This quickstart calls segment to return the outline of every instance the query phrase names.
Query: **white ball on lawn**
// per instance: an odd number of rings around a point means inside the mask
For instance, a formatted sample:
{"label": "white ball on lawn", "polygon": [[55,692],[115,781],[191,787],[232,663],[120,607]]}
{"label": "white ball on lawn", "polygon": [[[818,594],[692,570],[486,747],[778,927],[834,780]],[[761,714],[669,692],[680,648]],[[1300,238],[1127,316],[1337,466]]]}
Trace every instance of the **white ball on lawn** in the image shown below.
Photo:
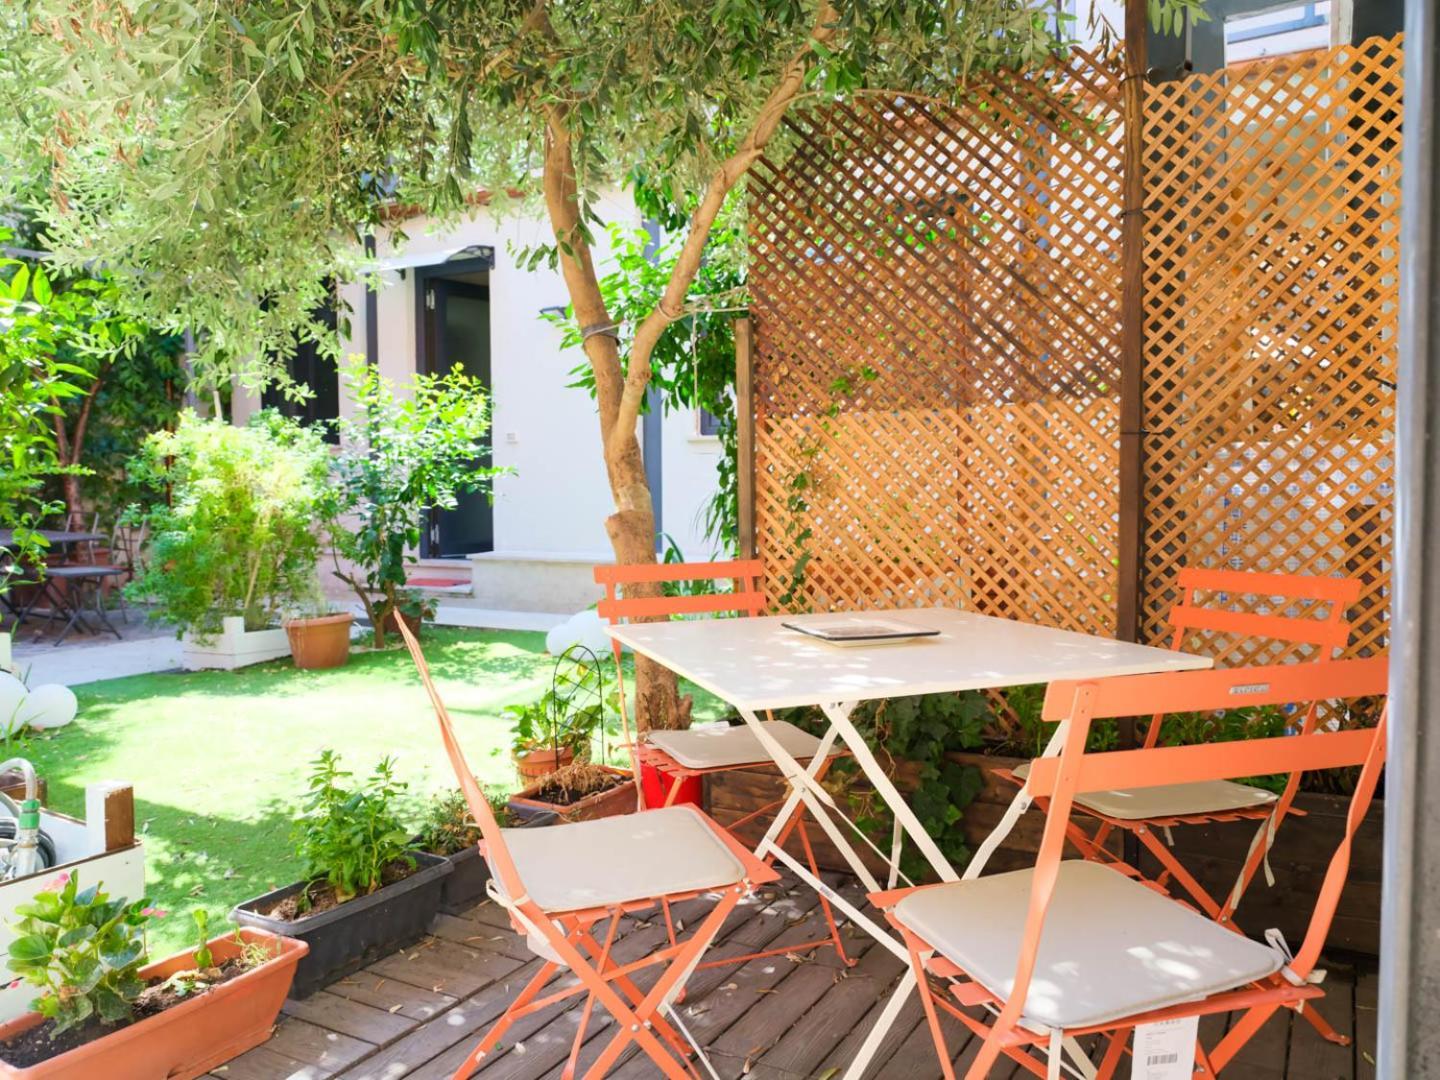
{"label": "white ball on lawn", "polygon": [[553,656],[559,656],[567,648],[577,640],[574,633],[573,624],[576,619],[572,616],[551,629],[546,636],[546,651]]}
{"label": "white ball on lawn", "polygon": [[24,684],[17,678],[7,672],[0,672],[0,735],[8,736],[18,729],[19,724],[18,715],[27,699],[28,692]]}
{"label": "white ball on lawn", "polygon": [[569,624],[575,636],[571,643],[579,643],[594,651],[599,657],[610,653],[611,642],[604,623],[596,611],[592,609],[580,613],[573,617]]}
{"label": "white ball on lawn", "polygon": [[22,723],[38,730],[44,730],[62,727],[72,722],[75,718],[78,706],[76,696],[69,687],[59,684],[48,684],[33,689],[22,707],[18,718]]}

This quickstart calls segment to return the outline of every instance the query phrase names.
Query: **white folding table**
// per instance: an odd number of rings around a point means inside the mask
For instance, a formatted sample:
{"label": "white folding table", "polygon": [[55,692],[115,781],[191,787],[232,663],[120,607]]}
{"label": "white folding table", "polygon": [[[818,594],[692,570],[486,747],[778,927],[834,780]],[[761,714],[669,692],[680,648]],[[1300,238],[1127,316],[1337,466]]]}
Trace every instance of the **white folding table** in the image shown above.
{"label": "white folding table", "polygon": [[[815,775],[839,739],[896,818],[896,842],[889,857],[893,877],[901,832],[917,846],[943,881],[959,878],[849,719],[852,711],[862,700],[999,688],[1056,681],[1210,668],[1210,658],[945,608],[930,608],[832,615],[770,616],[613,625],[610,636],[733,705],[759,739],[791,786],[790,795],[756,850],[760,857],[774,856],[903,961],[909,956],[892,934],[817,878],[775,842],[785,823],[802,801],[868,890],[877,892],[881,886],[831,815],[840,811]],[[878,619],[939,631],[939,635],[896,644],[838,647],[786,628],[781,624],[846,619],[869,622]],[[758,715],[769,709],[818,706],[830,722],[819,751],[806,769],[763,728]],[[847,1080],[860,1076],[915,984],[907,962],[907,972],[847,1074]]]}

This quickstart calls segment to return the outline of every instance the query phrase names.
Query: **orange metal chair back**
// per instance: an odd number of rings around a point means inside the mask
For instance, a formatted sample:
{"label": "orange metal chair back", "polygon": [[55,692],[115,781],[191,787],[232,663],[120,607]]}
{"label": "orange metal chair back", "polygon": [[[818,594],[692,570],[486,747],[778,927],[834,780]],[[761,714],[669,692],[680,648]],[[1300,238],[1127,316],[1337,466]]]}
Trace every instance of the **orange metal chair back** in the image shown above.
{"label": "orange metal chair back", "polygon": [[448,711],[436,688],[427,663],[412,630],[400,618],[395,623],[415,664],[438,719],[443,744],[471,814],[480,829],[485,846],[485,855],[494,875],[498,878],[509,896],[522,898],[526,894],[497,820],[485,795],[468,764],[458,743]]}
{"label": "orange metal chair back", "polygon": [[[663,620],[678,615],[731,613],[741,615],[756,615],[764,609],[764,598],[758,587],[763,565],[758,559],[719,562],[617,565],[607,564],[594,566],[594,580],[605,587],[605,597],[597,603],[597,614],[608,623],[637,620]],[[624,738],[631,751],[631,757],[638,798],[641,790],[639,759],[632,742],[623,677],[621,644],[612,638]],[[728,580],[734,583],[734,591],[693,595],[653,595],[657,587],[685,582]],[[646,595],[626,596],[624,586],[647,586]]]}
{"label": "orange metal chair back", "polygon": [[[1180,570],[1176,581],[1182,591],[1181,599],[1172,609],[1168,620],[1174,629],[1170,648],[1180,652],[1191,634],[1202,632],[1238,639],[1261,639],[1278,642],[1310,645],[1316,648],[1315,662],[1330,662],[1348,643],[1352,625],[1344,618],[1350,606],[1358,599],[1363,584],[1357,579],[1280,574],[1188,567]],[[1324,619],[1306,615],[1265,614],[1234,610],[1200,603],[1201,593],[1240,596],[1284,597],[1287,601],[1329,605]],[[1161,729],[1161,716],[1154,717],[1146,732],[1144,744],[1147,748],[1156,746]],[[1307,707],[1303,729],[1308,733],[1314,726],[1316,707],[1313,703]]]}
{"label": "orange metal chair back", "polygon": [[1384,712],[1375,728],[1191,746],[1085,753],[1086,739],[1093,720],[1140,715],[1219,710],[1252,705],[1276,705],[1385,695],[1388,681],[1388,657],[1334,661],[1318,669],[1309,665],[1280,665],[1053,683],[1045,696],[1044,719],[1068,723],[1060,756],[1034,761],[1026,784],[1032,797],[1050,801],[1036,865],[1023,942],[1013,987],[994,1026],[993,1041],[999,1045],[1018,1022],[1033,975],[1046,914],[1056,886],[1069,817],[1078,793],[1362,766],[1348,813],[1345,832],[1329,864],[1304,941],[1289,968],[1303,980],[1313,970],[1330,928],[1349,867],[1354,838],[1373,797],[1384,761],[1387,717]]}
{"label": "orange metal chair back", "polygon": [[[1174,630],[1171,648],[1180,650],[1187,635],[1197,631],[1254,639],[1264,639],[1317,646],[1317,661],[1329,660],[1348,643],[1351,626],[1344,620],[1350,606],[1358,599],[1363,585],[1358,579],[1268,573],[1189,567],[1180,570],[1176,581],[1183,595],[1171,611],[1169,621]],[[1267,614],[1233,610],[1200,603],[1199,593],[1241,596],[1283,597],[1288,601],[1329,605],[1324,619],[1303,615]]]}

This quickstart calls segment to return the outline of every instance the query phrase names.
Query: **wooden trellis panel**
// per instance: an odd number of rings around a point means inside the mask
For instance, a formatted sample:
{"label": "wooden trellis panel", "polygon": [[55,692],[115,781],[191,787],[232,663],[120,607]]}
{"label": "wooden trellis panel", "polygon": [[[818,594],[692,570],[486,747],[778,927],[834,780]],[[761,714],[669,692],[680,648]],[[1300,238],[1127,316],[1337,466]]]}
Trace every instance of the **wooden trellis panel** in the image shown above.
{"label": "wooden trellis panel", "polygon": [[[1084,51],[1035,74],[981,76],[964,106],[879,97],[794,117],[786,155],[757,165],[751,177],[751,276],[755,337],[755,529],[771,606],[822,609],[941,603],[1100,633],[1114,632],[1119,575],[1140,580],[1142,639],[1160,641],[1181,565],[1360,576],[1368,585],[1354,616],[1358,654],[1385,647],[1391,535],[1402,52],[1399,40],[1374,40],[1145,88],[1143,564],[1118,567],[1122,104],[1117,70]],[[1228,663],[1281,658],[1281,654],[1210,641]],[[1264,610],[1266,597],[1230,597],[1231,605]]]}
{"label": "wooden trellis panel", "polygon": [[[1142,637],[1161,639],[1178,566],[1190,565],[1361,577],[1367,584],[1356,616],[1355,653],[1384,649],[1390,572],[1398,266],[1402,48],[1399,40],[1373,39],[1359,45],[1283,58],[1146,88],[1146,295],[1144,543]],[[1231,663],[1281,658],[1251,643],[1232,643],[1224,659]],[[1267,598],[1233,598],[1241,608],[1263,609]]]}
{"label": "wooden trellis panel", "polygon": [[955,110],[917,99],[871,98],[792,119],[790,152],[781,164],[763,162],[751,175],[751,285],[756,322],[756,533],[771,604],[821,610],[938,602],[1103,633],[1115,625],[1120,275],[1120,92],[1114,68],[1085,52],[1034,74],[978,76],[970,102]]}

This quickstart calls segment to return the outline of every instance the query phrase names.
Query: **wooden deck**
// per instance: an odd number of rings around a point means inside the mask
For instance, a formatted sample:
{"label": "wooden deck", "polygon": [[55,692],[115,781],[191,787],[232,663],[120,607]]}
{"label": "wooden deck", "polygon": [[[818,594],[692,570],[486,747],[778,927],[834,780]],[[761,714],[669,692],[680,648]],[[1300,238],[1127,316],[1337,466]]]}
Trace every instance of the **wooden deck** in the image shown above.
{"label": "wooden deck", "polygon": [[[495,906],[485,903],[461,918],[441,916],[431,936],[304,1001],[289,1002],[271,1040],[211,1074],[222,1080],[384,1080],[448,1078],[538,964]],[[846,971],[830,950],[699,970],[691,979],[682,1015],[724,1080],[743,1076],[760,1080],[832,1080],[850,1059],[902,968],[899,961],[864,937],[845,932],[858,963]],[[1377,986],[1374,973],[1331,964],[1323,1009],[1337,1028],[1358,1038],[1344,1049],[1321,1041],[1308,1024],[1285,1011],[1273,1019],[1224,1075],[1235,1080],[1372,1080]],[[731,917],[711,957],[726,957],[815,939],[823,928],[813,894],[800,888],[766,890]],[[499,1051],[474,1075],[490,1080],[546,1080],[559,1076],[575,1035],[581,995],[519,1023]],[[911,1001],[872,1075],[907,1080],[928,1080],[941,1076],[918,1004]],[[621,961],[640,957],[664,937],[663,924],[631,921],[615,949]],[[582,1068],[599,1054],[612,1027],[598,1008],[582,1053]],[[631,1056],[610,1074],[618,1079],[643,1080],[661,1075],[648,1061]],[[975,1052],[957,1023],[950,1042],[960,1065]],[[706,907],[698,900],[677,912],[686,926]],[[1028,1075],[1007,1062],[991,1076]],[[1205,1022],[1212,1036],[1227,1021],[1220,1016]]]}

